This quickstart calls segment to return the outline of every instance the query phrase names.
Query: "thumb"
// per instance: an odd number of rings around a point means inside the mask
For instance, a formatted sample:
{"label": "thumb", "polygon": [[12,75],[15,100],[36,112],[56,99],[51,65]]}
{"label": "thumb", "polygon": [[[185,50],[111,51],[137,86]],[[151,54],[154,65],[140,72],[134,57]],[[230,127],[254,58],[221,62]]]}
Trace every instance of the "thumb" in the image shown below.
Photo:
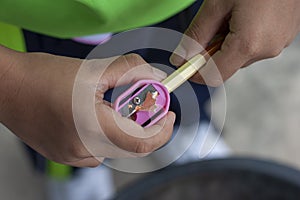
{"label": "thumb", "polygon": [[223,1],[217,1],[205,1],[204,2],[191,24],[185,33],[180,43],[170,58],[170,61],[173,65],[178,66],[184,64],[185,60],[188,60],[194,56],[202,51],[207,47],[209,43],[221,28],[226,19],[227,15],[230,10],[230,6],[226,5]]}
{"label": "thumb", "polygon": [[102,81],[106,81],[106,83],[108,87],[107,90],[108,89],[123,85],[133,83],[139,80],[146,79],[150,79],[160,81],[166,78],[167,74],[164,72],[158,69],[151,66],[142,59],[143,58],[136,54],[127,54],[129,55],[122,56],[117,59],[113,62],[110,65],[105,72],[104,72]]}

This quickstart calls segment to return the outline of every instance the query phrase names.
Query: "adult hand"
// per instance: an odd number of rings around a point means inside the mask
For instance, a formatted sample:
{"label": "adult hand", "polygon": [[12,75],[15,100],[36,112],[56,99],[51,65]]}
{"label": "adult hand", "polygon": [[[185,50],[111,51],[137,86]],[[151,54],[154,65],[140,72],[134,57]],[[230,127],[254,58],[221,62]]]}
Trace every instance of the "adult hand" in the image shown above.
{"label": "adult hand", "polygon": [[[2,67],[2,72],[0,75],[0,89],[1,95],[0,102],[1,108],[0,117],[0,121],[27,144],[40,153],[49,159],[61,163],[80,167],[91,166],[98,166],[101,162],[101,158],[109,157],[128,156],[123,152],[133,153],[148,153],[158,148],[167,142],[172,133],[173,126],[175,115],[171,112],[154,126],[149,128],[143,128],[132,121],[122,117],[112,109],[110,104],[102,99],[104,92],[108,89],[116,86],[120,84],[125,84],[136,81],[140,79],[150,79],[161,80],[166,74],[153,68],[146,64],[139,56],[131,54],[131,55],[122,56],[110,64],[108,68],[103,73],[96,87],[100,88],[97,93],[96,99],[97,118],[98,122],[101,126],[101,133],[91,129],[88,122],[80,124],[84,126],[89,138],[93,138],[93,154],[90,150],[89,144],[84,144],[77,131],[73,117],[72,108],[72,91],[76,75],[83,61],[78,59],[63,57],[40,53],[17,53],[0,47],[2,57],[10,61],[6,68]],[[86,61],[85,65],[90,65],[98,66],[98,70],[104,68],[102,59]],[[135,132],[135,136],[129,135],[117,125],[120,123],[127,124],[131,131]],[[87,80],[80,89],[87,89],[96,85],[89,85]],[[111,148],[106,151],[105,146],[114,146],[114,154],[111,153]],[[126,76],[120,83],[119,80],[127,71],[130,76]],[[134,70],[136,66],[140,66]]]}
{"label": "adult hand", "polygon": [[[212,86],[218,86],[233,75],[237,71],[241,68],[247,66],[256,61],[277,56],[281,51],[291,43],[300,30],[300,0],[287,0],[283,1],[265,0],[205,0],[202,6],[190,26],[186,32],[187,35],[197,41],[201,45],[206,48],[208,44],[216,34],[229,29],[229,32],[226,37],[220,50],[212,57],[219,71],[220,75],[208,64],[201,72],[201,77],[199,74],[193,77],[194,81]],[[187,40],[183,39],[175,52],[184,56],[185,59],[189,59],[201,51],[198,46]],[[171,62],[176,66],[183,65],[184,59],[174,54],[171,58]]]}

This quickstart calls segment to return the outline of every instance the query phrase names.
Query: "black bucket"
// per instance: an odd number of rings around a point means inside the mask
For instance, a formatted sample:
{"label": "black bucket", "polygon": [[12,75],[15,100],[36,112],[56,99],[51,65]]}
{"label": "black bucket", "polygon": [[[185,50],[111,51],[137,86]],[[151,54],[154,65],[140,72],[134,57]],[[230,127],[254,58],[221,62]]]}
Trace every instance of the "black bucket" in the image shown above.
{"label": "black bucket", "polygon": [[242,158],[228,158],[226,159],[220,159],[200,161],[179,166],[173,166],[150,174],[118,193],[115,198],[117,200],[131,200],[135,199],[142,200],[207,200],[300,200],[300,171],[269,161],[265,161],[256,159]]}

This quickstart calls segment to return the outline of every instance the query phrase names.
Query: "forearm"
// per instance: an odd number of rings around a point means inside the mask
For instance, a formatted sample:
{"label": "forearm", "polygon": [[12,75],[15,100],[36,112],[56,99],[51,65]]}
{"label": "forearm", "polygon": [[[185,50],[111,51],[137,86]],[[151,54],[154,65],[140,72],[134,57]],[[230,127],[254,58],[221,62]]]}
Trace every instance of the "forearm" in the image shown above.
{"label": "forearm", "polygon": [[19,62],[20,56],[21,58],[22,53],[17,52],[6,48],[0,45],[0,122],[3,123],[4,119],[8,117],[9,111],[12,106],[14,97],[18,91],[19,86],[20,88],[20,83],[22,79],[22,73],[20,69]]}

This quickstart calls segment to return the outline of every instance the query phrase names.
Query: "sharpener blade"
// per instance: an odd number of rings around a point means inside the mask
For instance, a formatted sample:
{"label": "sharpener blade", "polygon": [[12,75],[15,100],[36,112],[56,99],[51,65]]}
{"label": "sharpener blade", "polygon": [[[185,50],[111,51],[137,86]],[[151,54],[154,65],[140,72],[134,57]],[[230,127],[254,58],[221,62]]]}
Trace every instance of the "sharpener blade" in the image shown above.
{"label": "sharpener blade", "polygon": [[[127,117],[130,118],[137,112],[141,110],[145,110],[147,108],[144,108],[145,103],[149,103],[145,100],[148,100],[149,102],[149,98],[146,97],[150,95],[156,95],[154,94],[159,92],[151,85],[148,85],[148,86],[140,88],[139,88],[133,92],[124,99],[125,103],[122,107],[120,111],[120,112],[123,117]],[[156,102],[156,98],[157,97],[153,98],[153,105],[149,105],[151,106],[154,106]]]}
{"label": "sharpener blade", "polygon": [[170,99],[168,91],[163,84],[157,81],[151,80],[141,80],[132,86],[117,98],[114,105],[114,109],[118,112],[124,117],[129,118],[133,120],[137,123],[144,127],[148,127],[155,123],[159,120],[168,112],[170,101]]}

